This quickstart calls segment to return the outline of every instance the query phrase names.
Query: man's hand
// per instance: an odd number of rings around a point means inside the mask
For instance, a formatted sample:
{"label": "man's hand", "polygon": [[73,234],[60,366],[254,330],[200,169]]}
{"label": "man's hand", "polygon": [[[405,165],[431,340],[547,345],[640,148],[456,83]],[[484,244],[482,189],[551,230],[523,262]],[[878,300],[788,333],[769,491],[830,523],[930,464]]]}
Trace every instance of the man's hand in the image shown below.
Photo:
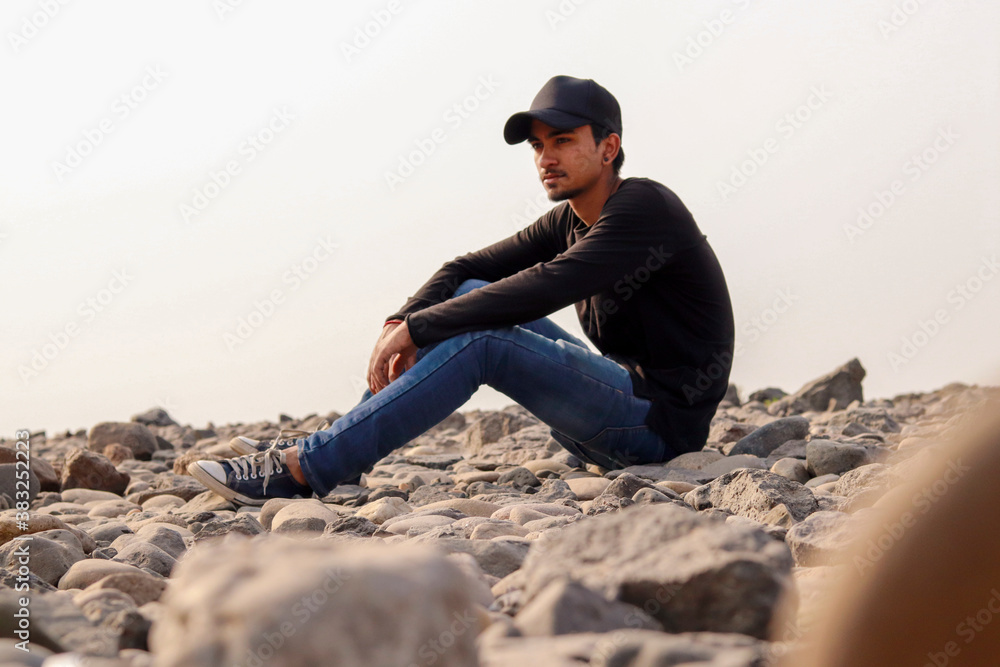
{"label": "man's hand", "polygon": [[371,356],[368,374],[368,385],[373,394],[376,394],[414,365],[418,349],[410,337],[407,324],[404,322],[385,326]]}

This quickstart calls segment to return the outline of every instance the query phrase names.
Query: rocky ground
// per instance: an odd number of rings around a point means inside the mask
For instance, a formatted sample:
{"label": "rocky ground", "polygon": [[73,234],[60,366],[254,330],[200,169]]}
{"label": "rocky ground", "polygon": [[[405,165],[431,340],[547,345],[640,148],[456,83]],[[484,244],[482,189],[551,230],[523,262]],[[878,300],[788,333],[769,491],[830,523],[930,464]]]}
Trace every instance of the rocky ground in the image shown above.
{"label": "rocky ground", "polygon": [[[1000,397],[1000,389],[952,384],[931,393],[863,401],[861,364],[854,360],[789,395],[775,388],[754,392],[742,404],[734,387],[716,414],[707,448],[662,464],[607,471],[585,467],[555,443],[546,427],[521,408],[457,413],[378,464],[357,486],[341,486],[322,499],[270,501],[261,508],[236,507],[205,489],[184,471],[192,459],[233,456],[227,443],[233,436],[274,437],[280,428],[314,429],[337,414],[196,429],[178,425],[162,410],[154,409],[126,423],[100,423],[84,433],[32,434],[27,502],[15,441],[0,443],[0,535],[0,665],[214,666],[221,665],[597,665],[627,667],[680,664],[725,667],[765,665],[794,648],[826,581],[841,567],[835,560],[896,479],[904,478],[921,453],[942,447],[969,416]],[[776,609],[792,605],[794,621],[773,628]]]}

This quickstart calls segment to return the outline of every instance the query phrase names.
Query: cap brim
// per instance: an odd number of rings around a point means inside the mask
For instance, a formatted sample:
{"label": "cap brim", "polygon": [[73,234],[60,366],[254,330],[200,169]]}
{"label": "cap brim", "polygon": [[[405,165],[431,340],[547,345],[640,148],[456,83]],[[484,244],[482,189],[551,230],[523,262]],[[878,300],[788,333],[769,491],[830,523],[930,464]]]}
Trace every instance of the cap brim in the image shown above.
{"label": "cap brim", "polygon": [[525,141],[530,135],[532,121],[536,119],[556,129],[571,129],[592,123],[592,120],[554,109],[541,109],[517,113],[510,117],[504,127],[504,139],[508,144],[513,145]]}

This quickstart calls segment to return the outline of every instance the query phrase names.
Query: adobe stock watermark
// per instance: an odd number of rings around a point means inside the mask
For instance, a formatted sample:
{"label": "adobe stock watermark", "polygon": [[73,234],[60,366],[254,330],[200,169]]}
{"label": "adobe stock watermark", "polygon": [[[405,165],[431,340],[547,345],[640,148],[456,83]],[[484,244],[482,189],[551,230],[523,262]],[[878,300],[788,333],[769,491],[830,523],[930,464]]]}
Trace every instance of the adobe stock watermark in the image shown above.
{"label": "adobe stock watermark", "polygon": [[[996,587],[989,590],[989,596],[981,608],[958,623],[954,634],[963,639],[966,646],[972,643],[992,622],[995,616],[1000,614],[1000,592]],[[950,640],[944,645],[941,651],[927,653],[928,660],[923,667],[946,667],[952,660],[960,655],[962,647],[956,640]]]}
{"label": "adobe stock watermark", "polygon": [[[876,224],[906,192],[907,184],[903,178],[896,178],[890,182],[886,189],[874,191],[872,200],[866,205],[857,209],[858,214],[854,224],[844,224],[844,232],[849,242],[853,243]],[[939,128],[935,137],[928,146],[905,161],[901,168],[902,176],[911,183],[917,182],[955,143],[960,136],[949,126]]]}
{"label": "adobe stock watermark", "polygon": [[218,170],[210,170],[207,178],[202,185],[195,188],[189,202],[179,203],[179,211],[185,223],[190,224],[195,216],[199,215],[230,186],[234,178],[243,172],[244,167],[252,162],[283,132],[288,128],[296,116],[283,106],[274,109],[272,115],[259,130],[246,136],[233,156]]}
{"label": "adobe stock watermark", "polygon": [[892,10],[887,19],[880,19],[877,23],[877,27],[884,39],[888,39],[891,34],[899,30],[909,23],[912,17],[916,15],[922,7],[929,0],[904,0],[894,5]]}
{"label": "adobe stock watermark", "polygon": [[332,242],[329,235],[320,238],[303,258],[293,263],[280,277],[283,287],[277,287],[271,290],[263,297],[255,300],[251,309],[245,316],[240,316],[234,329],[223,333],[223,340],[230,352],[234,352],[239,348],[276,313],[281,305],[285,303],[288,296],[302,287],[332,255],[338,244]]}
{"label": "adobe stock watermark", "polygon": [[544,190],[540,190],[534,198],[526,197],[523,202],[523,207],[520,212],[513,213],[510,217],[510,223],[512,228],[515,232],[524,228],[535,221],[545,213],[552,208],[553,202],[549,199],[547,194]]}
{"label": "adobe stock watermark", "polygon": [[555,8],[545,10],[545,17],[552,31],[555,31],[559,26],[567,21],[576,12],[579,7],[587,2],[587,0],[561,0]]}
{"label": "adobe stock watermark", "polygon": [[961,310],[981,292],[987,283],[991,281],[1000,271],[1000,266],[995,253],[988,257],[983,257],[973,274],[963,281],[955,285],[946,295],[946,302],[952,306],[950,310],[946,308],[937,308],[930,318],[918,320],[917,327],[911,334],[903,336],[899,348],[891,350],[887,353],[887,361],[894,372],[898,372],[899,368],[907,364],[940,333],[943,327],[951,321],[952,314]]}
{"label": "adobe stock watermark", "polygon": [[355,27],[352,42],[341,41],[340,49],[347,63],[351,63],[353,59],[360,55],[367,47],[387,29],[394,19],[402,10],[402,0],[389,0],[384,8],[374,10],[370,13],[371,18],[362,25]]}
{"label": "adobe stock watermark", "polygon": [[340,567],[327,569],[322,585],[317,586],[311,593],[304,595],[291,606],[291,620],[282,621],[276,629],[261,632],[262,639],[254,648],[248,649],[241,665],[248,667],[266,667],[282,648],[301,628],[307,624],[314,614],[327,605],[332,597],[337,594],[349,577]]}
{"label": "adobe stock watermark", "polygon": [[83,138],[68,145],[62,162],[53,161],[51,166],[58,182],[62,182],[66,176],[82,165],[85,159],[115,131],[119,125],[129,117],[162,83],[169,75],[158,65],[151,65],[146,67],[140,80],[114,99],[110,107],[110,113],[103,118],[94,126],[85,128],[81,132]]}
{"label": "adobe stock watermark", "polygon": [[915,508],[914,512],[906,511],[895,521],[884,523],[882,532],[876,537],[870,538],[865,553],[854,556],[853,563],[860,576],[874,566],[905,534],[916,522],[918,517],[927,513],[945,495],[951,487],[958,483],[971,468],[963,464],[959,458],[948,462],[948,468],[940,478],[913,493],[910,500],[911,505]]}
{"label": "adobe stock watermark", "polygon": [[68,4],[70,0],[38,0],[39,10],[23,17],[17,31],[8,31],[8,40],[14,53],[17,53],[33,39],[59,14],[64,6]]}
{"label": "adobe stock watermark", "polygon": [[[735,341],[731,355],[727,350],[717,350],[703,366],[697,369],[696,376],[693,384],[683,384],[682,391],[688,403],[692,405],[706,393],[725,373],[730,372],[733,364],[747,349],[743,342]],[[777,290],[772,304],[745,322],[737,329],[749,338],[749,342],[755,342],[778,322],[782,315],[788,312],[801,297],[792,293],[791,287]]]}
{"label": "adobe stock watermark", "polygon": [[399,154],[397,167],[392,171],[386,171],[384,177],[389,188],[392,192],[407,179],[436,152],[438,146],[447,140],[449,131],[458,130],[471,115],[480,108],[481,104],[490,98],[501,84],[491,75],[479,77],[478,84],[471,93],[445,110],[442,115],[442,120],[447,124],[448,128],[438,127],[431,131],[427,137],[414,140],[415,149],[405,154]]}
{"label": "adobe stock watermark", "polygon": [[16,371],[26,387],[32,379],[39,377],[76,337],[102,313],[108,309],[117,298],[133,280],[133,276],[129,274],[127,268],[112,271],[112,276],[105,286],[79,303],[76,310],[77,316],[55,331],[48,334],[46,342],[33,349],[29,360],[19,365]]}
{"label": "adobe stock watermark", "polygon": [[213,0],[212,7],[220,21],[222,21],[226,19],[228,15],[244,4],[244,0]]}
{"label": "adobe stock watermark", "polygon": [[774,125],[777,136],[768,137],[759,147],[747,149],[747,158],[732,168],[728,179],[717,181],[717,189],[724,203],[740,189],[780,150],[781,142],[791,139],[833,96],[823,83],[812,87],[804,102],[791,111],[785,113]]}
{"label": "adobe stock watermark", "polygon": [[477,624],[477,616],[470,610],[456,611],[452,614],[453,621],[434,639],[429,640],[420,645],[417,650],[418,662],[410,662],[406,667],[429,667],[435,664],[456,644],[458,640]]}
{"label": "adobe stock watermark", "polygon": [[650,245],[647,249],[648,253],[643,262],[637,264],[633,270],[627,273],[614,283],[611,290],[621,298],[606,298],[601,301],[596,309],[596,321],[598,325],[603,325],[609,315],[617,313],[620,307],[631,299],[651,278],[656,271],[660,269],[673,254],[664,250],[663,244],[655,248]]}
{"label": "adobe stock watermark", "polygon": [[[683,72],[684,68],[692,64],[704,54],[706,50],[714,44],[737,19],[737,14],[733,9],[723,8],[717,17],[703,21],[703,29],[694,35],[688,37],[683,50],[675,50],[672,55],[679,72]],[[749,8],[752,0],[732,0],[732,4],[736,5],[739,10],[745,10]]]}

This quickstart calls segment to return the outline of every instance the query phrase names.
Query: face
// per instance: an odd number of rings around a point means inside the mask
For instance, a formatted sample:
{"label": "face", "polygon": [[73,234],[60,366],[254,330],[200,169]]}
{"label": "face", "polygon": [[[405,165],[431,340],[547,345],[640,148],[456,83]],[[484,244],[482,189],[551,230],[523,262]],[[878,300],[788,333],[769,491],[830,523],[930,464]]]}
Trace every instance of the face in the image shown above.
{"label": "face", "polygon": [[604,167],[603,141],[600,145],[595,145],[591,127],[587,125],[568,130],[559,130],[537,120],[533,120],[528,142],[533,150],[536,167],[550,201],[561,201],[574,198],[586,192],[599,183]]}

